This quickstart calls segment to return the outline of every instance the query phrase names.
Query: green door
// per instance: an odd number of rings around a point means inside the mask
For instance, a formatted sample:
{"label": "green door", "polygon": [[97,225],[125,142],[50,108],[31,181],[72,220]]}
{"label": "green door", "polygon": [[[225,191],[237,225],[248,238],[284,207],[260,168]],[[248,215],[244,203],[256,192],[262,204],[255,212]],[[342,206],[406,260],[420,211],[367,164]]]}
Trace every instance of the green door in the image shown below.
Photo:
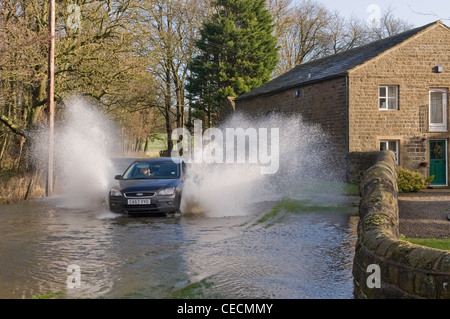
{"label": "green door", "polygon": [[430,176],[434,175],[435,177],[431,184],[432,185],[440,185],[444,186],[447,185],[447,148],[445,140],[430,140]]}

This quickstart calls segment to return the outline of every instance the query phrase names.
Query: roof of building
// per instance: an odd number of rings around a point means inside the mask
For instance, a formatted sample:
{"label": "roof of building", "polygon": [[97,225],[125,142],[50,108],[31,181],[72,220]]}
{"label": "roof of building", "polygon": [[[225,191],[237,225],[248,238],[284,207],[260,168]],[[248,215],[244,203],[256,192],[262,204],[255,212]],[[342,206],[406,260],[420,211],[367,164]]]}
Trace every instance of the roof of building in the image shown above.
{"label": "roof of building", "polygon": [[433,25],[442,25],[442,21],[438,21],[383,39],[375,41],[366,45],[300,65],[253,90],[238,97],[237,100],[249,99],[258,96],[274,93],[301,86],[310,83],[345,75],[350,70],[374,58],[388,50],[398,45]]}

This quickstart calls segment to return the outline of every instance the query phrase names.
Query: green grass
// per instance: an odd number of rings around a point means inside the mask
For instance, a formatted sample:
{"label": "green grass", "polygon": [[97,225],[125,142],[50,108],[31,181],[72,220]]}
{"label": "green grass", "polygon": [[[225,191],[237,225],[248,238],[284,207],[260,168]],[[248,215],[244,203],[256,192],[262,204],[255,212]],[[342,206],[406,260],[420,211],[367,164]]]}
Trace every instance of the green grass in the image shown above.
{"label": "green grass", "polygon": [[401,235],[401,239],[412,243],[415,244],[432,248],[443,250],[450,250],[450,239],[446,239],[426,238],[409,238],[402,236]]}
{"label": "green grass", "polygon": [[148,150],[146,151],[153,152],[154,152],[167,149],[167,136],[164,134],[160,134],[159,136],[152,141],[151,140],[148,146]]}
{"label": "green grass", "polygon": [[174,291],[168,298],[171,299],[195,299],[206,298],[205,291],[206,290],[210,288],[214,285],[213,283],[209,282],[205,279],[202,280],[188,285],[187,286],[180,289]]}
{"label": "green grass", "polygon": [[255,224],[260,224],[265,223],[271,221],[264,227],[271,227],[276,220],[280,220],[284,215],[288,213],[293,214],[299,214],[309,212],[314,212],[318,211],[323,212],[330,211],[328,212],[339,211],[346,211],[351,209],[351,207],[343,206],[334,206],[318,205],[313,203],[309,200],[298,200],[286,198],[280,201],[273,207],[271,211],[265,214],[257,220]]}
{"label": "green grass", "polygon": [[259,219],[258,219],[256,223],[263,223],[270,219],[275,218],[273,217],[277,216],[281,209],[279,205],[278,204],[274,206],[270,212],[265,214],[264,216]]}
{"label": "green grass", "polygon": [[343,189],[345,194],[350,195],[358,196],[360,195],[359,190],[359,186],[355,184],[344,184]]}
{"label": "green grass", "polygon": [[32,298],[30,299],[54,299],[64,294],[64,292],[60,291],[56,292],[55,292],[39,295],[30,297]]}
{"label": "green grass", "polygon": [[270,220],[272,220],[273,221],[265,226],[266,228],[272,226],[274,220],[281,212],[286,213],[291,213],[298,212],[301,208],[307,201],[303,200],[299,201],[301,200],[284,199],[276,204],[272,209],[272,210],[264,215],[259,219],[255,222],[258,224],[264,223]]}

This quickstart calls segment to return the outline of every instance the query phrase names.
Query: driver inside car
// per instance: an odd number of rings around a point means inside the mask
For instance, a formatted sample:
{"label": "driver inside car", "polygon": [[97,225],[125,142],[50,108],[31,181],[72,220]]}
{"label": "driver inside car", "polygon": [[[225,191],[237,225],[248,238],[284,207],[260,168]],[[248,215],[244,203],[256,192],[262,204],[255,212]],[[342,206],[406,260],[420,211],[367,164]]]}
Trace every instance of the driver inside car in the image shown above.
{"label": "driver inside car", "polygon": [[144,168],[140,168],[139,172],[138,177],[147,177],[151,176],[151,173],[149,167],[142,167]]}

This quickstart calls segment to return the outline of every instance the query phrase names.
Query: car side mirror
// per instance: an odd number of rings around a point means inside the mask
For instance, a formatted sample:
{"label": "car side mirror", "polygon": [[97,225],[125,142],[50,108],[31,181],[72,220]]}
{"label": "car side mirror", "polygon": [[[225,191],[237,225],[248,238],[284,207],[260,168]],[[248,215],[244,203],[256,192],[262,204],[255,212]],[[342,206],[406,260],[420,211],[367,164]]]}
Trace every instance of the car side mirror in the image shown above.
{"label": "car side mirror", "polygon": [[122,175],[117,175],[113,178],[116,180],[120,180],[122,177]]}

